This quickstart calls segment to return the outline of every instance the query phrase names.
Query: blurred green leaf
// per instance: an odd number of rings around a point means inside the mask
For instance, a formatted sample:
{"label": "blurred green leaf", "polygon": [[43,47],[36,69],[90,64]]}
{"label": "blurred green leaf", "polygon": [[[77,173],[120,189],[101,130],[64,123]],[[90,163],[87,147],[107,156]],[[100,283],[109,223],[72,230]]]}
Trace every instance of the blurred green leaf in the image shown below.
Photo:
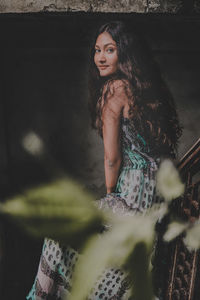
{"label": "blurred green leaf", "polygon": [[129,273],[133,283],[132,293],[133,299],[141,300],[150,299],[148,300],[154,299],[152,285],[152,280],[151,273],[149,269],[149,263],[151,251],[148,246],[145,242],[144,240],[136,244],[134,249],[129,257],[127,264],[128,267],[129,265]]}
{"label": "blurred green leaf", "polygon": [[99,231],[102,226],[102,223],[104,219],[102,212],[93,205],[94,197],[85,190],[82,186],[71,179],[67,178],[64,178],[26,191],[21,195],[19,195],[8,200],[0,206],[0,212],[11,216],[29,232],[37,237],[49,237],[71,245],[72,246],[80,246],[92,234]]}
{"label": "blurred green leaf", "polygon": [[[144,273],[148,272],[149,261],[148,257],[151,253],[154,236],[154,224],[155,220],[149,216],[148,217],[136,216],[117,217],[113,216],[113,223],[109,231],[106,232],[100,236],[94,237],[87,243],[82,256],[77,265],[75,270],[72,294],[70,300],[83,300],[88,294],[91,289],[94,285],[97,278],[105,269],[114,267],[121,268],[123,265],[129,274],[138,276],[143,280]],[[145,280],[145,285],[147,284],[148,288],[146,288],[145,295],[149,296],[146,298],[139,297],[138,299],[152,299],[152,292],[150,276],[146,275],[145,279],[148,280],[148,284]],[[132,262],[136,247],[140,244],[143,244],[143,249],[134,264],[130,262],[130,258]],[[134,285],[134,291],[138,296],[140,292],[136,292],[137,286]],[[142,278],[138,275],[142,273]],[[139,272],[140,267],[143,271]],[[143,290],[142,294],[144,294]]]}
{"label": "blurred green leaf", "polygon": [[156,187],[158,194],[162,196],[165,200],[170,201],[182,195],[184,191],[184,184],[181,182],[179,174],[177,170],[170,159],[165,159],[160,165],[160,166],[158,170],[156,178],[157,178],[157,183]]}
{"label": "blurred green leaf", "polygon": [[169,241],[168,242],[172,240],[181,234],[185,231],[187,227],[187,223],[173,222],[168,225],[168,228],[163,237],[165,241]]}

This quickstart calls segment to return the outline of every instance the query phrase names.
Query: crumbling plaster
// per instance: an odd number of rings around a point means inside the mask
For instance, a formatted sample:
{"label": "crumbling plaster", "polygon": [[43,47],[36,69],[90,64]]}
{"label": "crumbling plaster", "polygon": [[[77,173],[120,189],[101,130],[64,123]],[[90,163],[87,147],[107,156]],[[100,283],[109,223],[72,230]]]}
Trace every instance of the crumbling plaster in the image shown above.
{"label": "crumbling plaster", "polygon": [[[108,12],[127,13],[131,12],[140,13],[151,13],[155,12],[162,13],[175,13],[179,11],[183,6],[184,0],[41,0],[0,0],[0,13],[12,13],[47,12],[68,12],[75,11],[92,12]],[[195,9],[199,10],[199,0],[194,0],[194,11]]]}

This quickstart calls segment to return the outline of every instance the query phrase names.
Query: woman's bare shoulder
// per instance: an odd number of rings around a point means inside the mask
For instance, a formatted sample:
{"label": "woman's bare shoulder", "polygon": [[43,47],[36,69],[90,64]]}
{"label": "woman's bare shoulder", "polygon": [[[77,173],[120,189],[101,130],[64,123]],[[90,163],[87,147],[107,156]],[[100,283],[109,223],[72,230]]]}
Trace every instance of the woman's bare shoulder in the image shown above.
{"label": "woman's bare shoulder", "polygon": [[114,79],[107,81],[104,86],[104,89],[108,89],[108,88],[110,89],[110,93],[112,94],[116,92],[122,92],[126,90],[128,88],[130,88],[130,82],[126,79]]}
{"label": "woman's bare shoulder", "polygon": [[122,79],[114,79],[116,80],[109,81],[104,85],[103,92],[103,98],[107,98],[105,99],[109,101],[118,101],[122,105],[127,103],[130,92],[130,84],[128,80]]}

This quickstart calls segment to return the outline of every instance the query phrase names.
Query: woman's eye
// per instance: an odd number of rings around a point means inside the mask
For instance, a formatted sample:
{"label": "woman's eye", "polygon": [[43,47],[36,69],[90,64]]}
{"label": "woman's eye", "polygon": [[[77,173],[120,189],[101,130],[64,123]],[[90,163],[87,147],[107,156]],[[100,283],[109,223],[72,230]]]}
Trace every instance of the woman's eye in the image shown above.
{"label": "woman's eye", "polygon": [[109,53],[111,53],[115,50],[112,48],[108,48],[107,51]]}
{"label": "woman's eye", "polygon": [[100,49],[95,49],[95,53],[99,53],[100,51]]}

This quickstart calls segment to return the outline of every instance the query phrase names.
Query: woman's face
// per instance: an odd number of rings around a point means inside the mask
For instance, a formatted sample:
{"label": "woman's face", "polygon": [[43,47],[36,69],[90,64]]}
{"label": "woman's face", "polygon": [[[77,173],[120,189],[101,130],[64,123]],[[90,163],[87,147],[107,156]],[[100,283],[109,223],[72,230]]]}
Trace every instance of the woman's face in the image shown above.
{"label": "woman's face", "polygon": [[102,32],[98,37],[96,41],[95,48],[95,50],[94,61],[98,70],[99,70],[100,76],[108,76],[113,74],[117,71],[118,65],[118,60],[117,47],[116,43],[108,32]]}

